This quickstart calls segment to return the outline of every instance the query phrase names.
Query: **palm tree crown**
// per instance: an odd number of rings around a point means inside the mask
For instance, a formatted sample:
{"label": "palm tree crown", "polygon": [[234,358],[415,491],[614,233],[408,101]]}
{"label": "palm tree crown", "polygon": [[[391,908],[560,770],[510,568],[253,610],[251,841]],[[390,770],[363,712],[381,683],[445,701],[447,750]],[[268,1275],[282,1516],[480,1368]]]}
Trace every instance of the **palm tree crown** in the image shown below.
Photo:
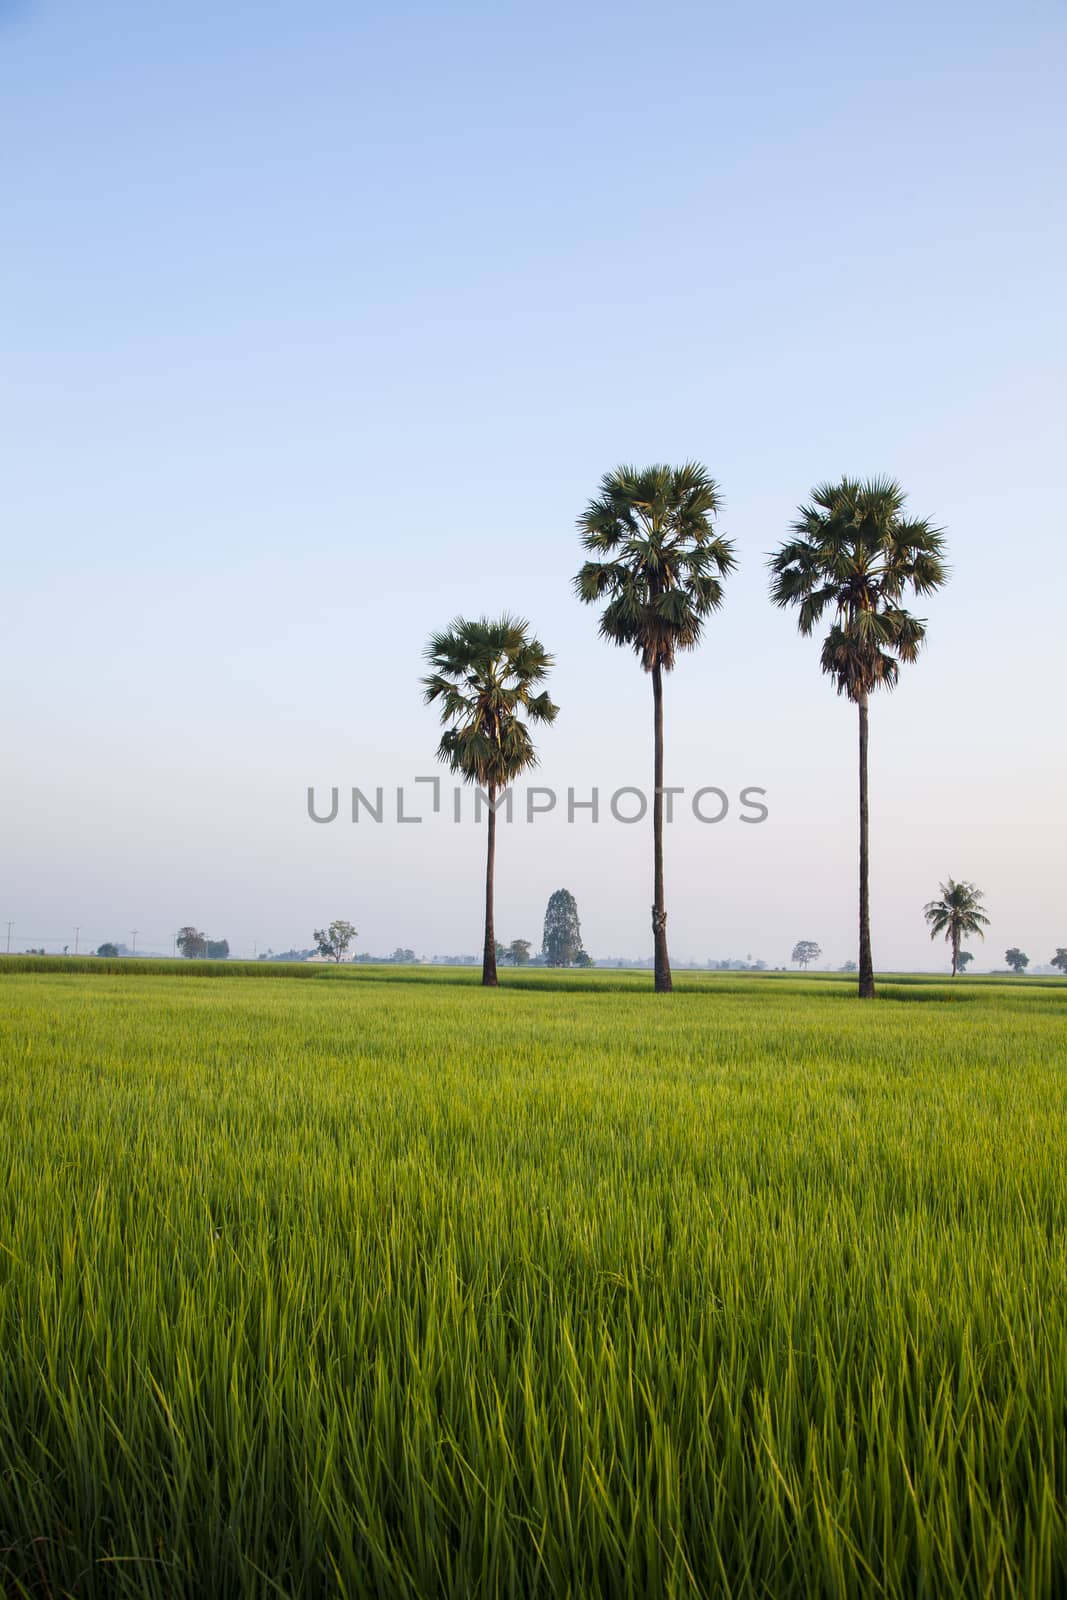
{"label": "palm tree crown", "polygon": [[941,900],[928,902],[924,909],[924,916],[930,927],[931,940],[943,933],[952,950],[952,970],[954,976],[958,967],[960,948],[963,938],[974,935],[984,939],[983,928],[989,925],[989,919],[983,912],[983,894],[973,883],[953,880],[950,876],[946,883],[940,885]]}
{"label": "palm tree crown", "polygon": [[712,522],[720,507],[719,487],[703,466],[692,461],[678,468],[657,464],[642,470],[623,465],[602,477],[599,494],[578,521],[585,550],[603,559],[586,561],[575,579],[576,592],[585,603],[608,599],[600,620],[600,634],[615,643],[633,647],[647,672],[657,665],[670,671],[677,651],[693,649],[700,641],[705,618],[723,603],[722,579],[735,565],[732,542],[716,533]]}
{"label": "palm tree crown", "polygon": [[440,702],[442,721],[446,724],[438,749],[439,758],[466,781],[502,787],[538,760],[524,713],[532,722],[551,723],[559,712],[546,691],[533,692],[546,677],[554,661],[538,640],[530,636],[528,622],[507,615],[497,620],[456,618],[445,632],[432,635],[425,653],[432,672],[422,680],[426,703]]}
{"label": "palm tree crown", "polygon": [[904,517],[905,496],[898,483],[888,479],[859,480],[844,478],[837,484],[820,484],[792,527],[792,536],[771,559],[771,598],[778,607],[797,604],[799,632],[809,636],[829,608],[835,615],[821,652],[822,670],[835,679],[838,692],[857,702],[880,685],[892,689],[897,682],[900,664],[915,661],[925,636],[925,622],[911,615],[901,604],[907,590],[920,595],[934,591],[945,582],[944,535],[927,521]]}

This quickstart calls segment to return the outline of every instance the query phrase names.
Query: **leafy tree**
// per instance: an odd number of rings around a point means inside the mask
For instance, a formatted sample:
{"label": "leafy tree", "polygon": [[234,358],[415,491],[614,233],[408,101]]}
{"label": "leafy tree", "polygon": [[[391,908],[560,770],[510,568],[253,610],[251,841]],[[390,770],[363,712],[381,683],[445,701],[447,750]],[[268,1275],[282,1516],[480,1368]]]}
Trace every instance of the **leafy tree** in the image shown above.
{"label": "leafy tree", "polygon": [[858,971],[857,963],[851,959],[843,963],[839,969],[840,973],[854,973]]}
{"label": "leafy tree", "polygon": [[1017,947],[1012,947],[1006,951],[1005,958],[1008,964],[1016,975],[1022,975],[1029,964],[1029,957]]}
{"label": "leafy tree", "polygon": [[575,964],[582,949],[581,931],[577,905],[574,896],[565,888],[553,892],[548,901],[544,922],[542,948],[546,965],[557,967],[568,967]]}
{"label": "leafy tree", "polygon": [[1067,947],[1058,947],[1055,954],[1051,960],[1050,965],[1062,971],[1065,976],[1067,976]]}
{"label": "leafy tree", "polygon": [[529,964],[531,957],[531,942],[523,939],[517,939],[512,941],[505,951],[503,959],[512,965],[519,966]]}
{"label": "leafy tree", "polygon": [[989,925],[989,918],[984,914],[983,895],[974,884],[948,878],[947,883],[940,885],[942,899],[931,901],[924,908],[924,916],[930,928],[931,940],[943,933],[951,948],[953,978],[960,968],[960,950],[963,937],[975,935],[984,940],[983,928]]}
{"label": "leafy tree", "polygon": [[672,985],[667,941],[663,859],[663,778],[664,756],[662,678],[674,667],[677,653],[698,646],[707,617],[723,603],[722,579],[735,565],[732,543],[714,530],[720,500],[718,485],[701,464],[690,461],[681,467],[654,465],[642,470],[623,465],[602,477],[598,497],[590,501],[578,524],[585,550],[598,559],[586,561],[574,580],[578,596],[586,604],[606,600],[598,628],[603,638],[634,650],[652,681],[654,717],[653,882],[652,922],[656,992],[670,992]]}
{"label": "leafy tree", "polygon": [[118,946],[112,942],[105,942],[97,949],[96,954],[98,957],[109,958],[117,958],[119,954]]}
{"label": "leafy tree", "polygon": [[965,950],[960,950],[958,954],[957,961],[958,969],[961,973],[965,972],[966,968],[974,959],[972,952]]}
{"label": "leafy tree", "polygon": [[229,945],[227,940],[211,940],[191,925],[182,928],[176,936],[177,947],[183,957],[191,959],[229,959]]}
{"label": "leafy tree", "polygon": [[889,479],[858,480],[843,478],[838,484],[821,484],[813,490],[812,504],[801,506],[790,537],[771,559],[771,598],[778,607],[797,606],[800,633],[808,637],[828,610],[834,618],[821,650],[821,669],[835,680],[837,690],[857,705],[859,714],[859,996],[872,999],[875,993],[869,906],[868,696],[880,686],[891,690],[897,683],[900,665],[915,662],[925,637],[926,624],[902,607],[907,592],[925,596],[940,587],[946,579],[943,534],[928,522],[904,517],[905,495],[898,484]]}
{"label": "leafy tree", "polygon": [[821,956],[821,948],[817,942],[809,940],[801,940],[794,946],[791,959],[806,970],[809,964]]}
{"label": "leafy tree", "polygon": [[324,957],[339,963],[343,960],[350,946],[357,935],[357,931],[349,921],[341,919],[334,919],[325,930],[321,929],[314,930],[313,936],[318,952]]}
{"label": "leafy tree", "polygon": [[415,955],[412,949],[404,947],[397,947],[390,958],[391,962],[398,964],[413,964],[415,960]]}
{"label": "leafy tree", "polygon": [[594,966],[594,962],[590,955],[583,949],[580,949],[575,958],[574,965],[578,968],[583,969],[587,969]]}
{"label": "leafy tree", "polygon": [[497,802],[502,791],[524,771],[536,764],[537,757],[527,721],[550,724],[559,712],[545,689],[538,690],[554,661],[523,620],[506,615],[497,620],[456,618],[445,632],[432,635],[425,654],[432,671],[422,680],[426,703],[439,702],[444,730],[438,748],[438,758],[467,782],[479,784],[488,796],[488,814],[482,985],[497,985],[497,946],[494,923],[494,893]]}

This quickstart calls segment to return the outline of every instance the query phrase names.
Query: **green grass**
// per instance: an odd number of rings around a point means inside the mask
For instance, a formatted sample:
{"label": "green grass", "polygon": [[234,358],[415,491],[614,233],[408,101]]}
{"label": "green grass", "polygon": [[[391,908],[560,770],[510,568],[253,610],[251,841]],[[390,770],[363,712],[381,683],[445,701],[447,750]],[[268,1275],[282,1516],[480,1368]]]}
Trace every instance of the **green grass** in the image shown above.
{"label": "green grass", "polygon": [[0,1588],[6,1596],[915,1596],[1063,1596],[1067,1585],[1067,983],[896,980],[864,1007],[844,979],[685,975],[673,999],[651,995],[649,974],[516,974],[487,994],[471,973],[382,968],[249,983],[219,963],[209,979],[170,964],[92,963],[92,972],[0,962]]}

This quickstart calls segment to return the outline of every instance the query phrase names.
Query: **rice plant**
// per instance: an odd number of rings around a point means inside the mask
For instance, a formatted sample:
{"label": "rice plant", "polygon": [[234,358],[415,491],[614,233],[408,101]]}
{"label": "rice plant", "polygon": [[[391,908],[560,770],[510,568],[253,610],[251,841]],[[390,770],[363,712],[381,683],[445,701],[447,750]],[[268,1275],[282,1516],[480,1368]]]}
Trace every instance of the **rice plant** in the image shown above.
{"label": "rice plant", "polygon": [[227,967],[209,979],[185,968],[78,972],[9,962],[0,980],[0,1590],[14,1596],[986,1596],[1053,1597],[1067,1592],[1067,984],[885,982],[869,1008],[850,1001],[847,980],[678,976],[676,1002],[665,1012],[640,974],[518,974],[485,993],[473,973],[374,970],[250,983]]}

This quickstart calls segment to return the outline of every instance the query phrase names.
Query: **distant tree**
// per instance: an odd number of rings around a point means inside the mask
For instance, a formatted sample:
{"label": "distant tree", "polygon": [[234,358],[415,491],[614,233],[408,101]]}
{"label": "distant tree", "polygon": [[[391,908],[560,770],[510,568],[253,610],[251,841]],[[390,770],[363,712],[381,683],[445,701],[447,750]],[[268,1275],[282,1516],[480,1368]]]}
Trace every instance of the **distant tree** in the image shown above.
{"label": "distant tree", "polygon": [[672,984],[667,941],[663,859],[663,674],[674,669],[677,653],[697,648],[707,620],[723,603],[723,580],[735,565],[732,543],[718,532],[714,522],[720,508],[719,487],[703,465],[690,461],[679,467],[657,464],[641,470],[623,464],[602,478],[597,499],[590,501],[578,522],[585,551],[598,559],[585,561],[575,579],[576,593],[585,604],[606,601],[599,623],[600,635],[616,645],[632,648],[651,677],[654,718],[653,852],[654,858],[652,919],[655,992],[671,992]]}
{"label": "distant tree", "polygon": [[858,970],[856,961],[848,960],[843,963],[839,969],[840,973],[854,973]]}
{"label": "distant tree", "polygon": [[582,947],[580,924],[577,906],[574,896],[567,889],[559,889],[550,896],[546,910],[543,932],[543,954],[547,965],[557,967],[568,967],[575,964]]}
{"label": "distant tree", "polygon": [[523,939],[516,939],[511,942],[504,953],[503,959],[512,965],[519,966],[529,964],[531,955],[531,942]]}
{"label": "distant tree", "polygon": [[771,559],[771,598],[778,607],[797,606],[800,634],[810,635],[828,610],[834,618],[821,648],[821,669],[835,681],[837,691],[857,705],[859,725],[859,998],[875,997],[869,904],[868,707],[871,692],[896,686],[900,665],[915,662],[925,637],[926,623],[902,608],[909,591],[921,597],[939,588],[946,579],[943,535],[929,523],[904,516],[905,496],[899,484],[887,479],[861,481],[844,478],[837,484],[825,483],[814,488],[811,504],[801,506],[790,537]]}
{"label": "distant tree", "polygon": [[959,972],[964,972],[966,968],[974,959],[972,952],[961,949],[958,954],[957,963]]}
{"label": "distant tree", "polygon": [[1022,975],[1029,964],[1029,957],[1017,947],[1012,947],[1006,951],[1005,958],[1008,964],[1016,975]]}
{"label": "distant tree", "polygon": [[105,942],[97,949],[96,954],[98,957],[109,958],[117,958],[119,954],[118,946],[112,942]]}
{"label": "distant tree", "polygon": [[221,940],[207,940],[205,953],[207,958],[212,959],[224,960],[229,958],[229,945],[227,939]]}
{"label": "distant tree", "polygon": [[357,936],[357,931],[349,921],[337,919],[330,923],[327,929],[316,929],[313,934],[317,949],[321,955],[338,963],[342,961],[350,945]]}
{"label": "distant tree", "polygon": [[984,939],[984,928],[989,925],[989,918],[984,914],[983,893],[973,883],[953,880],[950,875],[946,883],[940,885],[942,899],[927,903],[922,914],[929,925],[931,941],[942,933],[951,946],[951,971],[953,977],[958,973],[962,938],[973,935]]}
{"label": "distant tree", "polygon": [[1050,965],[1058,969],[1067,977],[1067,947],[1058,947],[1055,954],[1051,960]]}
{"label": "distant tree", "polygon": [[537,757],[528,722],[550,724],[559,711],[542,686],[554,661],[523,620],[506,615],[497,620],[456,618],[447,631],[432,636],[425,653],[432,672],[422,680],[426,703],[439,702],[444,730],[438,748],[438,758],[466,781],[480,785],[488,796],[482,986],[497,985],[494,913],[497,796],[518,776],[536,763]]}
{"label": "distant tree", "polygon": [[809,940],[801,940],[794,946],[791,959],[805,970],[811,962],[818,960],[822,953],[821,948],[817,942]]}
{"label": "distant tree", "polygon": [[398,964],[412,964],[415,960],[415,955],[413,950],[405,947],[397,947],[390,958],[391,962]]}
{"label": "distant tree", "polygon": [[574,964],[577,968],[586,969],[593,967],[594,962],[590,955],[583,949],[580,949],[574,959]]}
{"label": "distant tree", "polygon": [[207,950],[207,941],[204,934],[190,924],[180,929],[176,937],[177,948],[183,957],[190,959],[203,958]]}

